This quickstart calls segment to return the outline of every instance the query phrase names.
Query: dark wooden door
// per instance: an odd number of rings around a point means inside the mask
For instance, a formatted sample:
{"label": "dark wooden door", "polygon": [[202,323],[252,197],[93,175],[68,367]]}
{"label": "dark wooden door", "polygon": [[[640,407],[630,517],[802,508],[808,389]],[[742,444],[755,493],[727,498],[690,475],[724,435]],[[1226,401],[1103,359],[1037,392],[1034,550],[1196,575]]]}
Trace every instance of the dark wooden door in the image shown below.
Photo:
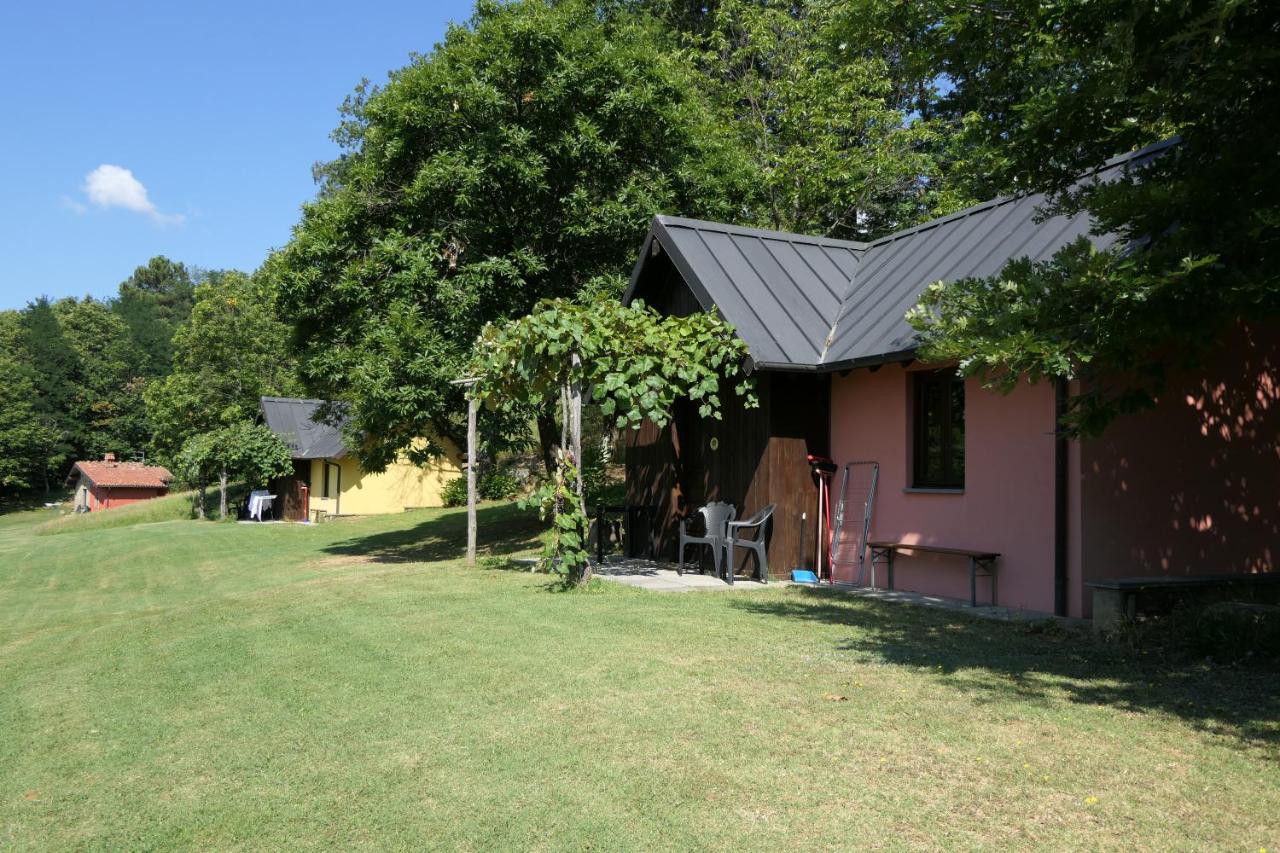
{"label": "dark wooden door", "polygon": [[307,521],[309,497],[308,490],[308,481],[311,466],[309,460],[295,460],[293,476],[280,479],[273,487],[273,491],[277,494],[283,508],[283,519],[290,521]]}

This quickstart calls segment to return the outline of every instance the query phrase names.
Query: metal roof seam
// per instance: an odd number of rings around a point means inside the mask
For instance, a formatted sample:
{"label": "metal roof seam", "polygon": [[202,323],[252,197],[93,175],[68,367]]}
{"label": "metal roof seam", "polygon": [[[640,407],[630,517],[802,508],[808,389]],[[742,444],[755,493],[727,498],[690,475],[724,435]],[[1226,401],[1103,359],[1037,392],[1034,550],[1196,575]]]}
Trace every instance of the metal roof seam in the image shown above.
{"label": "metal roof seam", "polygon": [[[756,238],[763,249],[778,267],[781,272],[789,280],[796,291],[819,319],[823,317],[824,313],[812,300],[806,290],[795,278],[779,260],[767,241],[761,238]],[[819,283],[826,289],[825,283],[820,275],[801,257],[801,261],[805,263]],[[803,338],[803,329],[800,330]]]}
{"label": "metal roof seam", "polygon": [[[786,350],[776,336],[765,322],[751,302],[742,291],[727,270],[719,257],[706,241],[701,229],[695,228],[689,228],[701,243],[728,283],[743,304],[754,318],[756,322],[769,338],[778,352],[787,355]],[[747,261],[749,268],[751,263]]]}
{"label": "metal roof seam", "polygon": [[[745,247],[748,241],[754,241],[763,248],[772,260],[772,253],[768,253],[764,238],[753,236],[743,236],[739,239],[730,239],[729,243],[742,259],[779,308],[779,313],[789,321],[796,333],[798,341],[802,342],[810,351],[817,352],[805,327],[797,318],[791,308],[784,300],[784,295],[771,285],[765,275],[750,256]],[[820,321],[823,314],[811,302],[805,294],[803,288],[783,269],[783,273],[801,295],[804,302],[814,308],[814,312]],[[774,335],[775,340],[778,340],[781,351],[789,358],[795,358],[791,347],[787,347],[778,336]]]}
{"label": "metal roof seam", "polygon": [[[871,319],[867,327],[867,335],[877,340],[879,335],[888,334],[888,329],[880,330],[890,322],[900,321],[906,312],[901,310],[905,300],[900,297],[896,300],[890,300],[875,318]],[[897,271],[892,286],[879,288],[883,292],[871,308],[881,305],[891,294],[899,292],[904,287],[903,283],[919,269],[931,255],[921,251],[915,261],[906,271]],[[918,283],[911,287],[911,293],[907,294],[909,300],[915,302],[926,285],[932,281],[947,279],[946,275],[929,275],[930,282]],[[1001,228],[1018,209],[1018,205],[1012,205],[995,224],[986,226],[987,233]],[[1011,228],[1004,238],[996,241],[971,268],[977,267],[1006,242],[1008,236],[1014,233]],[[978,248],[987,241],[977,240],[948,271],[955,269]],[[990,217],[983,215],[974,215],[978,228],[983,226],[982,220]],[[1035,232],[1034,227],[1018,246],[1024,245]],[[982,213],[992,215],[997,208],[993,207]]]}

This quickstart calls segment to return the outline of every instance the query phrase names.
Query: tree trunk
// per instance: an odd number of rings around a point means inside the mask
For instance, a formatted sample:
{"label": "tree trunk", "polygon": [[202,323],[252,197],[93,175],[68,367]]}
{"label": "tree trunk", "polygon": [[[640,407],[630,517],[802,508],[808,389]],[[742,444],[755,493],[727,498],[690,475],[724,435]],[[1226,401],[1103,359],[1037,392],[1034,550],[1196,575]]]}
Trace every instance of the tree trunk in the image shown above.
{"label": "tree trunk", "polygon": [[562,451],[566,451],[570,450],[569,440],[570,420],[570,398],[571,392],[568,381],[562,387],[561,392],[560,405],[561,413],[561,432],[559,445]]}
{"label": "tree trunk", "polygon": [[225,468],[220,471],[220,520],[225,520],[227,516],[228,510],[227,491],[228,475]]}
{"label": "tree trunk", "polygon": [[[575,379],[570,387],[568,420],[569,424],[569,440],[571,447],[571,452],[577,473],[575,488],[583,518],[589,519],[586,509],[582,468],[582,389],[579,381]],[[582,570],[578,583],[585,583],[591,579],[593,570],[589,557]],[[572,364],[575,371],[581,366],[579,355],[575,352],[572,356]],[[584,536],[589,533],[590,523],[588,519],[587,530],[583,531]],[[585,550],[586,542],[584,538],[583,545]]]}
{"label": "tree trunk", "polygon": [[550,412],[540,412],[537,417],[537,428],[541,454],[547,476],[554,475],[555,467],[555,457],[554,452],[557,428],[555,415]]}
{"label": "tree trunk", "polygon": [[204,520],[206,516],[205,512],[206,482],[202,479],[198,483],[194,500],[196,512],[196,516],[198,520]]}
{"label": "tree trunk", "polygon": [[477,413],[479,402],[475,397],[468,397],[467,468],[468,508],[467,513],[467,562],[471,565],[476,564],[477,528],[476,506],[477,502]]}
{"label": "tree trunk", "polygon": [[[576,492],[585,515],[585,501],[582,470],[582,390],[579,382],[574,381],[570,389],[569,402],[569,442],[575,466],[577,471]],[[576,352],[572,357],[572,363],[576,369],[581,363]]]}

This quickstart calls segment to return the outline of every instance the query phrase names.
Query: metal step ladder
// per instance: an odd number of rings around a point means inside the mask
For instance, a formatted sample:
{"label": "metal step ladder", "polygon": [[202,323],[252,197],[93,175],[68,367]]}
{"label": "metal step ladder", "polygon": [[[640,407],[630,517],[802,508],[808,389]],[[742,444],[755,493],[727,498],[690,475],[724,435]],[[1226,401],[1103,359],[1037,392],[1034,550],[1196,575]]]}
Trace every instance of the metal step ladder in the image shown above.
{"label": "metal step ladder", "polygon": [[852,565],[853,560],[840,561],[841,547],[841,537],[844,531],[846,515],[846,503],[849,487],[851,470],[867,470],[869,482],[863,505],[862,523],[856,543],[856,559],[857,571],[855,585],[861,586],[865,585],[865,561],[879,472],[879,462],[868,460],[859,460],[847,463],[843,472],[835,519],[832,528],[830,563],[830,576],[832,584],[836,582],[838,569],[843,565]]}

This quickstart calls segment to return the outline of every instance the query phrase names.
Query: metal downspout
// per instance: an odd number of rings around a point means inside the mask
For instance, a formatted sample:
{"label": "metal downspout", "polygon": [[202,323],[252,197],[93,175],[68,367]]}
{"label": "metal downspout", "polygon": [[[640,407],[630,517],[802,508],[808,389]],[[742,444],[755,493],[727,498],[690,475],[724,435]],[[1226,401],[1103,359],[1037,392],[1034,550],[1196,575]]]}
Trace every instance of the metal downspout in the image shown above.
{"label": "metal downspout", "polygon": [[1054,485],[1055,498],[1054,517],[1054,613],[1059,616],[1067,616],[1068,568],[1068,461],[1069,441],[1061,425],[1067,410],[1068,396],[1068,384],[1066,379],[1057,379],[1055,383],[1055,462]]}

